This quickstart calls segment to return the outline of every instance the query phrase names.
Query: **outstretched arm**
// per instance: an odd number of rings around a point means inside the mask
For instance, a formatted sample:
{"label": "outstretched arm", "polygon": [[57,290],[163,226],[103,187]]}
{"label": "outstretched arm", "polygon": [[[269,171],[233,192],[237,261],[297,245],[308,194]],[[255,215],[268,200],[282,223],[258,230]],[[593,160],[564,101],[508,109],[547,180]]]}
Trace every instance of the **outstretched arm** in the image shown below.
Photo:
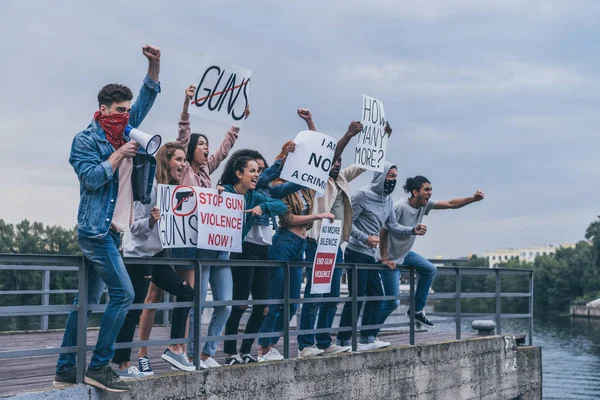
{"label": "outstretched arm", "polygon": [[459,198],[446,201],[438,201],[432,208],[436,210],[449,209],[456,209],[461,208],[471,203],[480,201],[484,199],[484,194],[479,189],[473,196],[464,198]]}
{"label": "outstretched arm", "polygon": [[347,131],[342,138],[338,142],[334,154],[333,160],[338,160],[341,156],[345,148],[348,144],[352,138],[362,131],[363,127],[362,122],[352,121],[349,126]]}
{"label": "outstretched arm", "polygon": [[306,122],[308,129],[312,131],[316,131],[316,127],[312,118],[312,114],[310,110],[308,109],[298,109],[297,112],[301,119],[302,118]]}
{"label": "outstretched arm", "polygon": [[160,64],[160,60],[161,54],[160,50],[157,46],[145,45],[142,49],[143,54],[147,57],[149,62],[148,69],[148,76],[155,82],[159,82]]}

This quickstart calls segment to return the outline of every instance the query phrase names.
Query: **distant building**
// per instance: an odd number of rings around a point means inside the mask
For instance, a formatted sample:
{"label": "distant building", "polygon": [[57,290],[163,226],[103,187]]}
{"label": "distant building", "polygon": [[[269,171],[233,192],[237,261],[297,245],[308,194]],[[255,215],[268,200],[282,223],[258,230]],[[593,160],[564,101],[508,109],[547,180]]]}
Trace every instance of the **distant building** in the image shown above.
{"label": "distant building", "polygon": [[490,252],[484,252],[484,257],[488,259],[490,269],[501,263],[506,262],[512,259],[529,262],[533,262],[537,256],[554,255],[557,249],[561,247],[570,248],[575,247],[575,244],[563,243],[565,244],[559,246],[547,245],[523,248],[500,248]]}

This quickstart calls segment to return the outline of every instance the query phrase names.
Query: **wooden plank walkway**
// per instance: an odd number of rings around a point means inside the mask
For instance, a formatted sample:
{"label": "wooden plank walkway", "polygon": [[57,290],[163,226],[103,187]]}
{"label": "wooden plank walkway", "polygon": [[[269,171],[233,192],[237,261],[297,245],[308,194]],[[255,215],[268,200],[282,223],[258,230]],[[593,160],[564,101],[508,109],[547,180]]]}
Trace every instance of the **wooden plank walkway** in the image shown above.
{"label": "wooden plank walkway", "polygon": [[[0,396],[30,391],[52,388],[52,384],[57,357],[56,355],[47,356],[5,359],[0,361]],[[62,339],[62,331],[9,334],[0,334],[0,351],[55,347],[59,347]],[[415,339],[417,344],[453,340],[455,337],[453,332],[417,331]],[[149,356],[156,374],[170,372],[170,365],[159,358],[165,347],[149,347]],[[391,342],[393,346],[405,345],[409,344],[409,336],[407,332],[398,332],[392,333],[382,332],[379,337],[383,340]],[[152,329],[152,340],[169,339],[170,328],[159,326]],[[88,344],[94,344],[98,333],[97,329],[88,330]],[[294,336],[290,339],[290,353],[294,358],[297,354],[297,343]],[[225,360],[221,342],[215,359],[222,364]],[[463,332],[461,336],[465,339],[476,336],[475,332]],[[137,347],[132,350],[134,366],[137,361]],[[282,353],[282,339],[277,346]],[[91,355],[91,351],[88,355],[88,362]],[[136,340],[140,340],[136,332]]]}

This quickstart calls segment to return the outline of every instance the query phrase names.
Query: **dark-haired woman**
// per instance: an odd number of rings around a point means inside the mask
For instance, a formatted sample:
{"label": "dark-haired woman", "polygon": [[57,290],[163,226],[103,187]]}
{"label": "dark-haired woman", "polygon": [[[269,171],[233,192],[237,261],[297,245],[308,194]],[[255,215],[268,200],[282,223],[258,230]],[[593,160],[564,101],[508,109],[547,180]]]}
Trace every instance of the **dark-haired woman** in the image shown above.
{"label": "dark-haired woman", "polygon": [[[287,212],[279,217],[279,231],[273,236],[273,243],[268,252],[268,259],[279,261],[303,261],[306,244],[307,231],[315,220],[334,217],[332,213],[311,214],[315,191],[304,188],[299,191],[289,195],[283,199],[287,206]],[[283,330],[283,305],[269,305],[269,310],[260,329],[260,333],[277,332]],[[259,361],[270,361],[284,359],[275,347],[279,339],[279,335],[272,337],[258,338],[261,346],[261,354]],[[283,299],[284,285],[284,267],[276,267],[271,269],[271,288],[270,295],[271,299]],[[300,296],[302,277],[302,267],[291,267],[290,272],[290,298],[297,300]],[[283,147],[281,152],[275,160],[284,160],[293,148],[293,142],[286,142]],[[298,307],[298,303],[292,303],[290,307],[289,319],[294,316]],[[286,182],[278,178],[272,185],[272,190]]]}
{"label": "dark-haired woman", "polygon": [[[235,172],[240,159],[249,157],[257,163],[259,176],[264,172],[254,190],[247,192],[253,194],[255,199],[260,195],[268,198],[275,197],[284,197],[301,189],[302,186],[289,182],[278,186],[277,196],[272,196],[268,186],[271,181],[279,176],[279,163],[269,168],[265,159],[258,151],[247,149],[241,149],[231,155],[227,162],[220,184],[231,184],[235,179]],[[231,253],[231,259],[248,260],[266,260],[269,247],[272,243],[272,217],[263,214],[249,216],[244,223],[244,230],[243,253]],[[270,298],[270,277],[269,268],[259,267],[241,266],[243,267],[232,267],[233,289],[233,300],[247,300],[251,292],[253,300],[266,300]],[[225,340],[224,345],[224,351],[226,355],[226,363],[230,365],[257,362],[251,354],[251,349],[255,339],[244,339],[238,353],[236,340]],[[262,325],[267,309],[266,305],[254,304],[245,328],[245,334],[257,333]],[[225,335],[237,334],[241,318],[248,306],[233,306],[225,328]],[[252,208],[253,200],[246,198],[246,208]],[[287,211],[287,206],[282,201],[283,207],[282,213]]]}

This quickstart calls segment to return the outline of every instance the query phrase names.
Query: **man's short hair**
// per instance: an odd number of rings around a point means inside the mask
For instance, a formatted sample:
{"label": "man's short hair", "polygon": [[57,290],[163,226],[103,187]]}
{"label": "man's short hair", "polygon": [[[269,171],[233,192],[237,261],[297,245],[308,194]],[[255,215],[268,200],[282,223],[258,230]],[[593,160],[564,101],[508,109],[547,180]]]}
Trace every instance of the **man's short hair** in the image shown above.
{"label": "man's short hair", "polygon": [[98,100],[99,106],[104,105],[109,108],[113,103],[119,103],[125,101],[131,101],[133,97],[131,90],[127,87],[123,85],[114,83],[106,85],[99,91],[98,96]]}

